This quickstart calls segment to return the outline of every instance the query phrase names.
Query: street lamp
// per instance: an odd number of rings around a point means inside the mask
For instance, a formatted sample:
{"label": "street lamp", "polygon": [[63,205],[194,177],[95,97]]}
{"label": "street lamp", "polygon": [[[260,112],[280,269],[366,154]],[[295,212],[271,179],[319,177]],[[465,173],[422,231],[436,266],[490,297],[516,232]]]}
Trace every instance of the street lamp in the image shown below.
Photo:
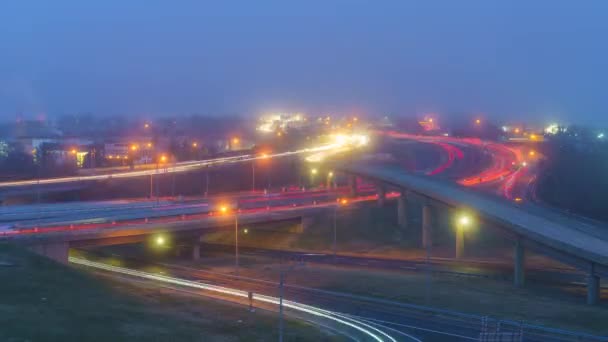
{"label": "street lamp", "polygon": [[457,217],[456,222],[456,258],[459,259],[464,256],[464,231],[472,225],[472,220],[471,216],[465,213],[462,213]]}
{"label": "street lamp", "polygon": [[[159,187],[158,180],[157,180],[155,185],[153,179],[153,175],[151,172],[150,177],[150,198],[154,197],[153,196],[153,188],[155,188],[156,192],[157,205],[159,202]],[[156,167],[156,172],[154,173],[158,174],[159,172],[159,164],[162,163],[164,164],[167,160],[167,158],[165,155],[161,155],[157,160]]]}
{"label": "street lamp", "polygon": [[329,171],[327,175],[327,184],[326,186],[328,190],[328,192],[331,187],[331,183],[334,175],[333,171]]}
{"label": "street lamp", "polygon": [[314,180],[315,176],[318,172],[319,171],[315,168],[313,168],[310,170],[311,178],[311,188],[314,188]]}
{"label": "street lamp", "polygon": [[[239,274],[239,260],[238,239],[238,209],[235,209],[234,213],[235,223],[234,227],[235,237],[235,274],[238,278]],[[220,212],[223,214],[228,214],[229,211],[227,206],[223,204],[220,208]]]}
{"label": "street lamp", "polygon": [[334,207],[333,228],[333,238],[332,249],[334,264],[336,261],[337,237],[337,212],[339,207],[342,206],[346,206],[348,202],[349,201],[345,198],[340,199],[338,198]]}

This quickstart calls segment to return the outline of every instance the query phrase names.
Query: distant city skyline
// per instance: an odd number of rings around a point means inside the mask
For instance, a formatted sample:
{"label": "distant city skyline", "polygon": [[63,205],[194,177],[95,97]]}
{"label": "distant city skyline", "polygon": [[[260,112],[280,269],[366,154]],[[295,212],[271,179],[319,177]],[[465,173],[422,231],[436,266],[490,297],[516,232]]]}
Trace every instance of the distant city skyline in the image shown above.
{"label": "distant city skyline", "polygon": [[0,121],[11,121],[19,112],[29,119],[87,112],[97,115],[133,115],[155,117],[177,114],[226,115],[257,115],[267,112],[290,112],[351,114],[454,115],[459,112],[495,120],[577,123],[608,126],[608,105],[604,89],[608,81],[608,46],[602,43],[608,33],[607,2],[599,0],[580,2],[557,0],[493,2],[313,1],[298,3],[279,1],[230,1],[210,3],[199,1],[149,1],[57,2],[29,0],[0,3]]}

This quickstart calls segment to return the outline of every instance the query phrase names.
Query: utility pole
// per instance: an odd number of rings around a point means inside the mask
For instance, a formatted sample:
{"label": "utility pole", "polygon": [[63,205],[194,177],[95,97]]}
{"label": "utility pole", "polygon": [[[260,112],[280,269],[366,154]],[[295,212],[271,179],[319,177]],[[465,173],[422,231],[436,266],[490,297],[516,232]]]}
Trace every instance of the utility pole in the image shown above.
{"label": "utility pole", "polygon": [[205,172],[206,180],[206,184],[205,188],[204,197],[207,198],[209,190],[209,165],[207,165],[206,168],[206,174]]}
{"label": "utility pole", "polygon": [[238,240],[238,208],[235,212],[235,274],[238,278],[239,274],[239,259]]}
{"label": "utility pole", "polygon": [[252,192],[255,192],[255,160],[256,159],[252,160]]}

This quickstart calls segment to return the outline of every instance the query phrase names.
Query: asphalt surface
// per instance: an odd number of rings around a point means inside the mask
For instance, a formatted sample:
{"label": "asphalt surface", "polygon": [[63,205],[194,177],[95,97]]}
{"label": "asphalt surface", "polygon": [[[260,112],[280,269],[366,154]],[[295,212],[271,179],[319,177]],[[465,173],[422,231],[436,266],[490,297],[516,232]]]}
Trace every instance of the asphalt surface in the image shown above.
{"label": "asphalt surface", "polygon": [[[286,299],[340,313],[375,325],[400,340],[412,340],[403,336],[413,336],[424,341],[477,341],[485,323],[492,332],[498,325],[503,333],[512,333],[516,335],[524,330],[524,341],[600,341],[605,339],[584,335],[573,337],[565,333],[533,326],[523,326],[518,323],[504,320],[500,321],[485,317],[438,309],[375,298],[299,286],[289,282],[289,273],[304,265],[297,262],[285,263],[286,280],[283,292]],[[229,275],[188,267],[163,263],[156,263],[139,259],[117,256],[121,261],[121,265],[130,269],[145,271],[153,270],[158,274],[202,283],[228,287],[270,296],[279,296],[279,282]],[[87,259],[94,260],[101,255],[88,251]]]}

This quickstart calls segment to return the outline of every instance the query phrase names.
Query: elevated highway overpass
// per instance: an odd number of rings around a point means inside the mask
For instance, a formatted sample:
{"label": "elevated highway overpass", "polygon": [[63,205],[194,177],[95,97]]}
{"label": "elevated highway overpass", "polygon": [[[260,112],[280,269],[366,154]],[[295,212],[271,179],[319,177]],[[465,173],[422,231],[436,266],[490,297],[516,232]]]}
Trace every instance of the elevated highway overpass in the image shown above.
{"label": "elevated highway overpass", "polygon": [[[543,214],[542,210],[529,211],[515,203],[475,192],[453,184],[406,173],[397,168],[384,165],[358,164],[342,165],[338,169],[354,177],[365,178],[377,184],[380,198],[385,194],[387,188],[396,188],[401,194],[399,199],[398,214],[400,225],[407,227],[406,207],[408,199],[417,199],[423,202],[422,228],[423,246],[427,247],[432,243],[430,239],[432,226],[432,207],[463,210],[472,213],[480,220],[493,223],[514,241],[514,281],[516,286],[523,286],[524,280],[525,248],[531,248],[559,261],[573,266],[587,273],[587,303],[594,304],[599,300],[600,278],[608,276],[608,231],[566,217],[559,219],[553,211]],[[462,233],[456,232],[456,251],[457,257],[463,253],[464,243]]]}

